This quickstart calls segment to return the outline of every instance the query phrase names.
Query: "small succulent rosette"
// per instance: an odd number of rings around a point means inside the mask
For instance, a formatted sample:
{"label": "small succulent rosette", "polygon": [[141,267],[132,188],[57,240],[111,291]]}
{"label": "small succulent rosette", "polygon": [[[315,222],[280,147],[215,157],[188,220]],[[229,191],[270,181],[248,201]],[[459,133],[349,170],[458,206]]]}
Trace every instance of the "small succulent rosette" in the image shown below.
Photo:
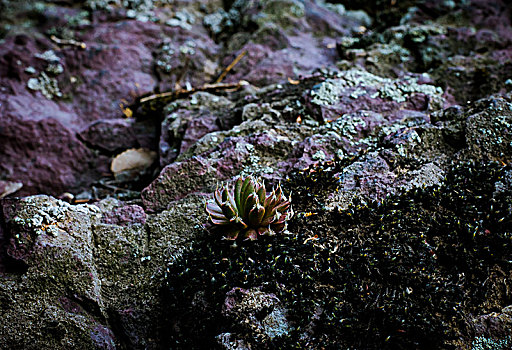
{"label": "small succulent rosette", "polygon": [[251,176],[244,177],[239,176],[231,189],[227,184],[217,189],[214,194],[214,201],[206,203],[206,210],[212,223],[224,233],[224,239],[235,240],[240,237],[245,240],[255,240],[261,235],[271,236],[284,230],[287,222],[293,215],[293,211],[291,207],[291,198],[284,195],[280,184],[270,192],[266,192],[265,185],[262,181]]}

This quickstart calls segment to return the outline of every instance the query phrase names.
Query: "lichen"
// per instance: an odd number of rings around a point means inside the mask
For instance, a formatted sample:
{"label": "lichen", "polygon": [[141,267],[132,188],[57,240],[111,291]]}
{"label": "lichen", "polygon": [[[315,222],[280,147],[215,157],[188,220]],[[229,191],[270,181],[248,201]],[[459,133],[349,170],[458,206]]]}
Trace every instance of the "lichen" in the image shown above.
{"label": "lichen", "polygon": [[194,24],[196,20],[195,16],[185,9],[175,13],[173,18],[169,19],[164,23],[172,27],[180,27],[183,29],[187,30],[191,30],[192,28],[192,24]]}
{"label": "lichen", "polygon": [[512,336],[508,336],[504,338],[499,339],[495,339],[481,336],[474,339],[471,346],[472,346],[471,350],[506,350],[512,348]]}
{"label": "lichen", "polygon": [[58,85],[58,81],[54,78],[50,78],[45,72],[41,72],[38,78],[30,78],[27,83],[27,87],[32,90],[36,91],[40,91],[46,98],[51,100],[56,97],[62,97],[62,94],[60,90]]}
{"label": "lichen", "polygon": [[126,10],[126,17],[135,19],[142,22],[154,21],[158,23],[159,19],[155,13],[155,9],[165,6],[167,4],[172,4],[172,1],[168,0],[160,0],[156,1],[150,0],[87,0],[85,3],[88,8],[92,10],[101,10],[108,11],[117,8],[122,8]]}
{"label": "lichen", "polygon": [[16,244],[31,244],[34,240],[34,236],[36,237],[45,234],[56,236],[65,230],[68,220],[75,215],[88,216],[99,218],[99,208],[95,206],[87,204],[82,204],[73,206],[66,202],[45,196],[32,196],[21,199],[22,207],[12,221],[16,225],[23,228],[21,232],[29,232],[31,236],[22,236],[18,235],[16,238]]}
{"label": "lichen", "polygon": [[[336,104],[342,95],[350,92],[350,97],[356,99],[361,96],[368,95],[372,98],[379,98],[391,100],[400,103],[405,102],[412,94],[421,93],[426,95],[432,98],[431,104],[433,109],[440,108],[443,100],[442,96],[443,92],[441,88],[426,84],[418,84],[418,79],[415,77],[407,77],[402,80],[396,79],[383,78],[365,71],[357,69],[350,69],[350,70],[339,72],[336,78],[331,78],[311,89],[312,103],[322,106],[327,106]],[[372,88],[377,90],[373,93],[369,92]]]}
{"label": "lichen", "polygon": [[53,50],[48,50],[41,54],[35,54],[35,57],[42,59],[48,62],[49,63],[59,63],[60,61],[60,59]]}
{"label": "lichen", "polygon": [[[47,99],[51,99],[62,96],[57,79],[55,77],[63,72],[64,68],[60,62],[61,60],[53,50],[48,50],[40,54],[35,54],[36,57],[45,61],[48,63],[44,71],[40,73],[37,77],[30,78],[27,82],[27,87],[34,91],[40,91]],[[36,70],[32,67],[27,67],[26,71],[31,74],[35,74]]]}

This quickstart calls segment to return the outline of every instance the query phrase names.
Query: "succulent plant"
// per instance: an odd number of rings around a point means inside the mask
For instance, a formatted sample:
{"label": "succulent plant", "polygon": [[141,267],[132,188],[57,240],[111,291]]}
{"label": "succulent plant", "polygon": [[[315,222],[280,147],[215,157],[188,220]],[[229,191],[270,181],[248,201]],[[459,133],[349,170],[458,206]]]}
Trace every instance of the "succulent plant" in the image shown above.
{"label": "succulent plant", "polygon": [[211,222],[224,231],[225,239],[232,240],[242,237],[246,240],[255,240],[261,235],[265,235],[270,236],[282,231],[286,226],[286,221],[293,216],[293,212],[291,208],[291,198],[284,195],[280,185],[267,193],[263,182],[250,176],[244,178],[240,175],[235,182],[231,191],[227,184],[217,189],[214,194],[214,201],[206,204],[206,211],[209,215]]}

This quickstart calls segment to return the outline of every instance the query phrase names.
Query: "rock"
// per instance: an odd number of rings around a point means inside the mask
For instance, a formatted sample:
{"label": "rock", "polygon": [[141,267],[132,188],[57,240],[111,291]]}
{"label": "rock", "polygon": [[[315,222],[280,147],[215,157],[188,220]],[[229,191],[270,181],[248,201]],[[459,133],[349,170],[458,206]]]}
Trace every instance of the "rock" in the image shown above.
{"label": "rock", "polygon": [[[401,134],[405,128],[416,125],[424,125],[429,120],[425,112],[439,109],[444,102],[440,89],[427,84],[418,84],[416,79],[393,80],[379,77],[362,71],[351,70],[340,72],[337,76],[313,87],[306,96],[309,101],[303,112],[329,122],[320,127],[286,123],[284,117],[294,102],[288,92],[294,85],[283,86],[277,85],[256,93],[255,102],[238,101],[234,103],[242,106],[240,111],[242,123],[227,131],[210,132],[182,150],[176,162],[164,168],[159,177],[143,191],[143,198],[146,208],[152,211],[164,210],[168,204],[190,192],[212,191],[219,181],[228,180],[239,174],[257,174],[273,183],[283,179],[291,170],[301,170],[322,162],[353,157],[364,150],[377,147],[378,139],[383,133],[389,135]],[[172,112],[162,124],[168,130],[164,140],[174,140],[174,151],[179,143],[179,135],[187,135],[189,120],[194,120],[198,123],[204,120],[203,114],[190,116],[188,111],[208,108],[177,101],[166,108]],[[226,99],[215,102],[210,95],[201,94],[191,101],[202,101],[207,106],[216,106],[218,113],[225,113],[228,120],[234,114],[228,108],[234,104]],[[283,95],[282,99],[274,98],[272,102],[265,102],[265,93]],[[431,133],[432,144],[441,141],[433,128],[424,135]],[[411,147],[416,142],[412,134],[411,139],[398,141]],[[412,153],[397,145],[404,157],[411,153],[408,159],[413,158]],[[391,183],[385,183],[375,199],[385,195],[385,188]],[[161,148],[169,149],[169,142],[161,141]],[[183,180],[183,174],[190,174],[190,180]],[[437,145],[430,152],[433,160]],[[370,106],[379,113],[366,111]],[[417,96],[423,103],[416,103]],[[422,146],[415,146],[418,151]]]}
{"label": "rock", "polygon": [[127,226],[135,223],[139,224],[144,225],[146,221],[146,215],[142,207],[135,205],[131,205],[127,206],[119,207],[113,209],[111,212],[106,212],[103,216],[102,223],[121,226]]}
{"label": "rock", "polygon": [[[66,203],[44,196],[23,198],[19,203],[19,209],[9,219],[9,228],[10,246],[7,254],[15,260],[22,261],[26,266],[26,271],[23,275],[23,282],[15,283],[5,279],[0,288],[3,294],[9,294],[9,305],[3,305],[2,316],[11,323],[9,328],[2,327],[2,338],[15,347],[31,347],[37,344],[44,346],[51,345],[57,347],[67,344],[71,346],[99,346],[103,343],[105,349],[116,347],[110,330],[104,328],[106,315],[101,297],[101,284],[97,269],[94,265],[91,225],[101,216],[97,207],[86,205],[73,207]],[[34,331],[29,336],[23,331],[29,318],[36,320],[31,326]],[[32,290],[27,294],[22,290]],[[100,338],[98,330],[103,334]]]}
{"label": "rock", "polygon": [[241,325],[245,332],[249,333],[251,337],[261,343],[264,343],[277,337],[285,336],[290,332],[291,328],[286,319],[286,311],[280,303],[280,301],[275,295],[262,292],[261,290],[254,288],[249,290],[241,288],[234,288],[226,294],[223,310],[223,314],[227,317],[233,319],[237,324]]}
{"label": "rock", "polygon": [[168,38],[161,43],[156,50],[155,56],[156,71],[160,81],[158,88],[162,91],[172,90],[177,86],[187,87],[192,86],[200,86],[213,80],[217,71],[217,64],[215,61],[219,48],[206,34],[203,28],[198,28],[194,31],[179,30],[179,28],[173,28],[172,31],[168,30]]}
{"label": "rock", "polygon": [[208,93],[199,92],[192,95],[190,100],[179,100],[167,106],[165,110],[166,116],[162,124],[161,134],[159,146],[160,150],[160,165],[165,166],[175,160],[179,154],[184,152],[197,140],[209,133],[220,130],[218,124],[218,115],[228,113],[229,109],[233,107],[233,103],[226,98],[213,95]]}
{"label": "rock", "polygon": [[[317,67],[333,65],[335,57],[334,47],[330,48],[328,44],[331,38],[341,33],[348,34],[351,28],[361,25],[367,19],[359,19],[355,16],[339,13],[311,1],[303,3],[296,1],[271,1],[265,2],[259,11],[248,2],[234,5],[228,12],[222,10],[205,18],[206,24],[215,35],[221,37],[230,35],[228,54],[223,61],[223,65],[227,66],[236,57],[246,50],[247,55],[236,65],[226,80],[232,82],[242,79],[259,86],[282,81],[301,75],[307,75]],[[318,39],[318,33],[324,34],[324,39]],[[300,33],[292,28],[304,28]],[[238,33],[233,35],[234,28],[238,28]],[[257,30],[252,29],[251,26],[256,26]]]}
{"label": "rock", "polygon": [[[24,34],[7,36],[0,47],[0,78],[4,87],[0,92],[0,107],[2,115],[2,138],[6,140],[6,151],[0,156],[6,165],[0,177],[25,183],[20,195],[34,194],[42,192],[57,195],[65,191],[79,193],[96,181],[105,173],[106,159],[102,152],[113,154],[123,149],[134,147],[156,148],[157,131],[153,123],[138,121],[119,120],[136,97],[154,90],[174,88],[175,83],[200,85],[211,80],[216,73],[213,68],[217,47],[208,37],[205,30],[193,17],[196,10],[190,10],[185,21],[197,29],[193,31],[173,26],[143,20],[152,16],[167,15],[148,3],[130,6],[125,10],[137,12],[136,20],[115,18],[116,7],[103,2],[88,2],[88,9],[68,9],[64,5],[47,7],[27,3],[26,7],[8,7],[14,18],[32,8],[53,38],[53,42],[37,35],[37,27]],[[23,149],[34,149],[33,154],[8,151],[18,145],[9,145],[14,134]],[[63,144],[68,144],[67,153],[60,153],[58,163],[53,155]],[[48,176],[40,169],[56,169],[66,175]],[[172,15],[182,18],[187,11],[183,10]],[[34,164],[34,166],[15,167],[14,164]],[[45,141],[43,149],[37,145],[37,140]],[[93,25],[87,19],[91,9]],[[76,138],[76,132],[80,132],[80,139]],[[30,133],[23,129],[34,129]],[[168,64],[173,67],[167,72]],[[46,133],[38,130],[46,128]],[[52,137],[48,132],[56,132]]]}
{"label": "rock", "polygon": [[[9,327],[0,327],[1,338],[9,342],[11,347],[27,348],[51,346],[58,347],[115,349],[124,346],[132,348],[156,348],[158,340],[151,339],[159,325],[155,317],[160,301],[158,291],[162,284],[165,264],[188,249],[193,238],[203,230],[197,223],[197,219],[206,215],[202,212],[201,199],[189,197],[156,217],[148,217],[138,205],[128,205],[113,199],[107,199],[95,205],[83,204],[74,206],[47,196],[34,196],[2,203],[5,223],[2,228],[3,240],[10,241],[6,256],[1,256],[1,265],[6,267],[7,274],[0,284],[0,313],[9,323]],[[24,331],[29,321],[32,330],[29,335]]]}
{"label": "rock", "polygon": [[142,196],[146,209],[152,211],[159,211],[168,207],[172,202],[184,197],[191,192],[196,192],[202,190],[206,187],[211,188],[216,181],[216,172],[209,161],[201,157],[194,157],[189,160],[181,162],[176,162],[164,168],[157,179],[142,192]]}
{"label": "rock", "polygon": [[500,100],[494,101],[489,101],[489,108],[482,112],[469,116],[466,122],[466,140],[470,152],[479,159],[486,160],[495,160],[505,162],[511,162],[510,156],[512,152],[512,104]]}
{"label": "rock", "polygon": [[505,349],[511,345],[512,339],[508,330],[512,325],[512,306],[507,306],[502,309],[501,312],[494,312],[490,314],[482,315],[472,318],[470,322],[470,326],[475,335],[471,345],[473,349],[477,350],[484,349]]}
{"label": "rock", "polygon": [[[510,76],[510,66],[505,58],[510,56],[510,47],[512,32],[508,24],[510,20],[505,14],[511,11],[504,2],[499,1],[492,5],[482,1],[476,1],[469,4],[457,4],[450,2],[422,3],[410,8],[408,13],[403,16],[399,24],[380,31],[369,31],[358,37],[348,36],[338,41],[338,51],[342,59],[350,61],[362,66],[371,73],[389,77],[401,76],[406,72],[415,72],[428,73],[434,80],[436,85],[442,86],[449,101],[462,104],[470,100],[486,97],[490,93],[506,91],[503,76]],[[482,18],[481,12],[486,12],[489,17]],[[443,21],[450,16],[449,22]],[[373,13],[374,7],[368,12]],[[399,8],[407,4],[403,3]]]}
{"label": "rock", "polygon": [[100,155],[96,155],[82,143],[78,139],[75,134],[65,127],[55,118],[47,117],[37,120],[23,120],[6,113],[2,119],[2,128],[0,128],[0,137],[3,141],[0,151],[0,157],[3,161],[0,165],[0,171],[5,178],[14,180],[23,183],[23,188],[19,190],[18,195],[26,195],[32,193],[53,193],[58,194],[71,191],[79,191],[83,186],[87,186],[108,169],[108,159]]}
{"label": "rock", "polygon": [[93,122],[79,133],[79,138],[85,142],[90,148],[111,154],[120,153],[124,149],[138,148],[153,149],[156,142],[156,128],[153,122],[149,121],[137,121],[133,119],[122,119],[118,118],[109,120],[100,120]]}
{"label": "rock", "polygon": [[428,84],[418,84],[418,79],[413,77],[400,80],[395,80],[384,78],[362,71],[352,69],[338,73],[336,77],[328,80],[314,87],[307,98],[314,112],[324,121],[336,119],[343,114],[361,110],[371,110],[390,117],[401,109],[420,111],[434,111],[443,107],[444,103],[442,95],[442,89]]}

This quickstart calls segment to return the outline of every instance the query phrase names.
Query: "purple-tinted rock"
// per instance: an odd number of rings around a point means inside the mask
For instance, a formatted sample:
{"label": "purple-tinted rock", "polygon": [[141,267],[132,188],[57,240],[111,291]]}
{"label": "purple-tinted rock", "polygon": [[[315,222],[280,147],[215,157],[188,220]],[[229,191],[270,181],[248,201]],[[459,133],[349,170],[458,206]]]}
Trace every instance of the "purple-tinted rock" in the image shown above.
{"label": "purple-tinted rock", "polygon": [[210,161],[201,157],[194,157],[186,161],[173,163],[164,168],[157,179],[151,183],[148,187],[143,190],[142,197],[146,210],[153,211],[164,210],[173,201],[177,200],[184,197],[190,193],[202,190],[206,186],[215,182],[215,169],[211,166]]}
{"label": "purple-tinted rock", "polygon": [[202,137],[207,134],[211,132],[217,131],[220,129],[216,123],[217,117],[218,116],[206,113],[193,119],[189,122],[186,130],[181,144],[180,153],[184,152],[193,144]]}
{"label": "purple-tinted rock", "polygon": [[95,349],[114,350],[116,349],[116,344],[114,335],[112,330],[101,325],[97,325],[91,332],[91,338],[94,343]]}
{"label": "purple-tinted rock", "polygon": [[402,76],[408,72],[428,72],[434,79],[436,85],[442,86],[445,91],[447,102],[464,104],[469,100],[485,97],[492,93],[502,92],[506,89],[504,77],[510,76],[512,67],[506,57],[510,57],[512,38],[510,14],[511,8],[505,1],[492,2],[476,0],[465,3],[435,2],[422,2],[408,12],[402,19],[399,26],[392,27],[380,32],[368,32],[359,37],[348,36],[338,41],[338,50],[342,58],[364,67],[370,72],[384,76]]}
{"label": "purple-tinted rock", "polygon": [[394,80],[380,77],[361,70],[352,69],[338,73],[336,77],[315,86],[309,94],[305,96],[313,112],[323,121],[335,120],[344,114],[365,110],[379,113],[393,120],[393,115],[404,109],[419,111],[432,111],[442,108],[444,104],[441,88],[430,85],[417,83],[418,78],[412,77]]}
{"label": "purple-tinted rock", "polygon": [[104,172],[108,172],[108,158],[101,156],[97,156],[82,144],[72,132],[51,116],[38,120],[21,120],[9,115],[3,115],[0,130],[0,139],[2,139],[2,146],[0,150],[0,172],[9,180],[23,183],[23,187],[17,194],[26,195],[32,193],[60,193],[70,191],[77,191],[84,186],[86,186],[99,177]]}
{"label": "purple-tinted rock", "polygon": [[114,154],[127,149],[138,148],[153,149],[156,143],[156,129],[154,123],[151,121],[138,122],[132,119],[113,119],[109,120],[99,120],[92,123],[78,135],[90,147],[94,149],[99,149]]}
{"label": "purple-tinted rock", "polygon": [[146,215],[142,207],[135,205],[125,206],[116,208],[111,211],[103,215],[102,221],[103,223],[117,225],[126,226],[136,224],[145,224],[146,220]]}
{"label": "purple-tinted rock", "polygon": [[512,305],[502,308],[501,312],[495,312],[475,317],[470,320],[470,326],[476,337],[480,337],[493,338],[497,340],[510,336],[510,327],[512,327]]}
{"label": "purple-tinted rock", "polygon": [[158,44],[158,37],[161,33],[160,27],[154,24],[134,21],[125,21],[117,23],[109,23],[97,25],[92,32],[88,32],[80,37],[80,40],[87,44],[87,48],[83,50],[63,51],[66,75],[75,77],[76,82],[63,84],[62,92],[73,96],[72,104],[83,122],[90,122],[99,119],[113,119],[122,115],[121,104],[127,105],[133,101],[135,96],[152,91],[156,85],[156,80],[152,75],[152,48]]}
{"label": "purple-tinted rock", "polygon": [[203,92],[199,92],[192,95],[189,99],[176,101],[166,107],[167,114],[161,125],[161,133],[159,145],[160,157],[160,165],[163,167],[169,164],[184,152],[198,140],[205,135],[212,132],[220,130],[219,123],[219,116],[224,116],[230,113],[233,103],[226,98]]}
{"label": "purple-tinted rock", "polygon": [[[217,47],[208,37],[205,31],[199,24],[194,32],[164,24],[121,19],[101,15],[114,12],[94,12],[92,19],[94,26],[90,26],[77,9],[53,7],[37,12],[44,20],[45,28],[59,31],[51,40],[28,33],[15,36],[7,36],[0,47],[0,112],[2,116],[0,127],[1,137],[7,140],[5,150],[0,151],[0,158],[5,165],[0,174],[1,179],[23,182],[24,188],[19,194],[79,192],[108,172],[108,160],[100,154],[88,150],[86,146],[102,152],[114,153],[122,149],[143,147],[155,150],[157,133],[154,123],[119,120],[124,109],[139,96],[158,87],[162,89],[174,88],[175,82],[199,85],[210,81],[216,73],[215,58]],[[167,60],[161,49],[163,41],[171,45],[167,53],[174,51],[173,68],[167,75],[157,69]],[[41,129],[43,124],[45,131],[26,132],[26,128]],[[24,148],[23,152],[12,153],[11,148]],[[62,174],[50,176],[45,168]],[[58,41],[70,44],[55,45]],[[74,134],[81,131],[79,140]],[[44,121],[50,117],[57,121]],[[80,31],[75,31],[76,26],[80,26]],[[11,140],[16,134],[16,142]],[[73,38],[70,42],[65,36]]]}
{"label": "purple-tinted rock", "polygon": [[168,38],[161,43],[155,51],[156,55],[155,59],[156,71],[160,80],[158,88],[162,91],[172,90],[179,86],[183,87],[190,86],[196,87],[212,81],[218,73],[218,66],[216,62],[216,58],[219,48],[214,41],[209,38],[204,30],[186,31],[179,28],[170,28],[165,31]]}
{"label": "purple-tinted rock", "polygon": [[299,158],[293,165],[293,169],[298,170],[302,170],[321,163],[334,160],[336,157],[343,156],[342,147],[344,143],[341,137],[335,133],[330,133],[332,134],[326,135],[317,134],[308,138],[297,147],[297,151]]}
{"label": "purple-tinted rock", "polygon": [[[341,14],[309,1],[303,3],[296,1],[272,1],[265,4],[262,9],[252,16],[251,21],[258,25],[258,30],[250,35],[247,33],[235,35],[230,39],[230,55],[224,58],[223,63],[226,67],[236,57],[246,50],[246,55],[234,68],[226,80],[231,82],[246,80],[258,86],[278,82],[301,75],[309,75],[315,68],[333,65],[336,59],[335,48],[329,44],[334,44],[334,37],[341,34],[348,35],[351,29],[361,25],[361,21],[349,15]],[[247,17],[252,11],[248,11],[243,13]]]}
{"label": "purple-tinted rock", "polygon": [[[2,175],[5,179],[22,182],[24,187],[20,194],[78,192],[108,172],[108,159],[91,151],[76,137],[75,132],[89,122],[100,118],[119,117],[121,99],[132,99],[134,91],[151,91],[155,83],[150,75],[142,71],[151,72],[151,53],[136,41],[131,41],[133,46],[121,48],[118,44],[110,46],[90,44],[85,51],[75,47],[60,51],[46,51],[50,46],[47,41],[36,41],[28,37],[8,38],[0,49],[1,65],[0,78],[4,87],[0,92],[0,111],[2,115],[0,134],[3,144],[0,154]],[[64,72],[53,76],[46,72],[52,63],[61,66]],[[109,35],[92,34],[98,41],[118,40]],[[60,95],[74,95],[72,102],[61,100]],[[112,31],[99,25],[95,30],[100,33]],[[26,71],[29,66],[36,72],[34,77]],[[112,146],[99,141],[99,148]],[[38,85],[46,81],[51,82],[52,86]],[[140,35],[148,34],[147,25]],[[51,80],[39,80],[42,76]],[[137,29],[137,25],[129,27]]]}
{"label": "purple-tinted rock", "polygon": [[345,201],[350,202],[354,196],[354,192],[359,191],[364,193],[363,197],[373,200],[382,200],[389,194],[396,177],[385,160],[376,154],[369,154],[367,157],[344,168],[342,173],[335,175],[341,185],[338,193],[333,194],[335,201],[339,203]]}

